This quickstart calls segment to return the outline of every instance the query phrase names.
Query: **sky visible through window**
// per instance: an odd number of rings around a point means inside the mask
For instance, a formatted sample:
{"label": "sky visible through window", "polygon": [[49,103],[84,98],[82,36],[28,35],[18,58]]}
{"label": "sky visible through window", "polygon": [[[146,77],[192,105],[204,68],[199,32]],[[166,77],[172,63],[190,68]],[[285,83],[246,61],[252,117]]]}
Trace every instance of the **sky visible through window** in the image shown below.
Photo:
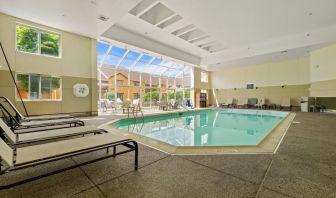
{"label": "sky visible through window", "polygon": [[97,42],[97,62],[99,66],[100,64],[109,65],[113,68],[117,65],[122,69],[130,69],[134,71],[156,75],[160,76],[176,77],[184,75],[185,76],[191,76],[191,66],[185,66],[181,64],[168,60],[163,59],[139,52],[131,50],[127,51],[126,49],[115,46],[112,47],[109,53],[103,61],[105,55],[108,51],[111,45],[101,42]]}

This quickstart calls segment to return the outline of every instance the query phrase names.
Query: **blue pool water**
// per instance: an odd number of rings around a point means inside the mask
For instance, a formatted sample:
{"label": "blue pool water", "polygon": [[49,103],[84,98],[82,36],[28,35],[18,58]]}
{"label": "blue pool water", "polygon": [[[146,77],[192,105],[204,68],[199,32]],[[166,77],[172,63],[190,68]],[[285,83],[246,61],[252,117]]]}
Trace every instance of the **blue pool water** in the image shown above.
{"label": "blue pool water", "polygon": [[260,143],[283,119],[289,113],[283,112],[262,111],[250,110],[206,110],[172,114],[149,117],[145,117],[143,122],[140,120],[136,121],[132,119],[123,120],[113,123],[113,126],[117,128],[122,129],[177,146],[215,146],[256,145]]}

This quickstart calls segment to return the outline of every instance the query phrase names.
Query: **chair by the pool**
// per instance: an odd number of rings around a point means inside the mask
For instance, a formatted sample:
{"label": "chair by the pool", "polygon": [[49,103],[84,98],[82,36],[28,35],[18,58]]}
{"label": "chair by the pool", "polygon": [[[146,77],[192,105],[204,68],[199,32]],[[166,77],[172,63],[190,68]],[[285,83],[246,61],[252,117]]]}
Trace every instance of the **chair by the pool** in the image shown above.
{"label": "chair by the pool", "polygon": [[261,109],[265,107],[266,103],[266,99],[264,98],[258,98],[257,100],[257,104],[255,104],[255,107],[259,109]]}
{"label": "chair by the pool", "polygon": [[221,106],[225,107],[226,106],[228,108],[236,106],[235,105],[235,103],[234,98],[227,98],[224,105]]}
{"label": "chair by the pool", "polygon": [[33,116],[27,117],[22,115],[20,112],[15,106],[12,102],[11,100],[6,97],[2,96],[0,96],[0,103],[3,103],[8,104],[8,105],[15,114],[14,118],[18,120],[17,121],[21,122],[28,121],[35,121],[46,120],[61,119],[68,118],[72,118],[74,117],[68,114],[61,114],[49,115],[37,116]]}
{"label": "chair by the pool", "polygon": [[[126,153],[134,151],[135,153],[135,162],[134,169],[137,170],[138,164],[138,145],[136,141],[112,134],[113,133],[104,133],[106,134],[88,136],[61,141],[18,148],[12,148],[8,145],[0,137],[0,158],[1,162],[0,171],[0,175],[5,173],[36,166],[42,164],[44,164],[63,159],[69,158],[75,156],[100,150],[107,149],[108,154],[102,156],[98,158],[80,163],[75,163],[74,165],[51,172],[11,183],[6,183],[6,180],[2,180],[1,183],[0,190],[9,188],[55,174],[81,166]],[[109,155],[109,148],[113,148],[113,153]],[[127,149],[115,149],[121,146],[125,147]]]}
{"label": "chair by the pool", "polygon": [[59,129],[54,129],[43,131],[29,131],[22,133],[17,133],[12,131],[1,118],[0,120],[0,127],[4,133],[9,142],[13,145],[20,145],[24,144],[41,142],[49,140],[53,140],[63,138],[78,136],[80,136],[88,134],[96,134],[105,133],[106,131],[97,128],[93,126],[84,126],[67,128]]}
{"label": "chair by the pool", "polygon": [[248,104],[248,99],[246,98],[241,98],[243,99],[239,99],[237,103],[237,107],[240,108],[246,108]]}
{"label": "chair by the pool", "polygon": [[187,108],[191,108],[192,109],[193,108],[192,101],[188,99],[186,101],[186,106]]}
{"label": "chair by the pool", "polygon": [[172,109],[178,109],[178,104],[176,100],[175,99],[171,99],[170,101],[170,105]]}
{"label": "chair by the pool", "polygon": [[282,109],[286,109],[284,108],[291,110],[291,98],[289,97],[286,97],[282,98],[282,101],[280,107]]}

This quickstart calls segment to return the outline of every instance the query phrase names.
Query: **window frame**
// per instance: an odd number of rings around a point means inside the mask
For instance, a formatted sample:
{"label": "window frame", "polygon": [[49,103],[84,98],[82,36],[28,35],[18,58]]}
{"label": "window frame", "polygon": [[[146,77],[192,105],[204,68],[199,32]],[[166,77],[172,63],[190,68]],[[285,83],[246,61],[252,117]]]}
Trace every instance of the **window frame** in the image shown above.
{"label": "window frame", "polygon": [[[16,22],[15,27],[15,51],[21,53],[35,55],[40,56],[53,58],[62,59],[62,34],[58,32],[56,32],[41,28],[33,26],[18,22]],[[17,42],[17,26],[21,26],[32,29],[36,30],[38,34],[38,43],[37,47],[38,47],[37,53],[27,52],[19,50],[18,51]],[[54,56],[46,54],[42,54],[41,51],[41,33],[44,33],[55,34],[59,36],[59,51],[58,56]]]}
{"label": "window frame", "polygon": [[[17,72],[15,75],[15,79],[17,83],[17,76],[20,75],[28,75],[28,96],[29,98],[27,99],[22,99],[23,101],[28,102],[38,102],[42,101],[53,102],[62,102],[63,100],[63,94],[62,83],[62,79],[60,76],[56,76],[44,74],[30,73]],[[60,99],[30,99],[30,92],[31,78],[30,76],[32,75],[38,75],[40,76],[39,83],[39,98],[42,94],[42,89],[41,85],[42,83],[42,79],[41,81],[42,76],[46,77],[57,78],[60,80]],[[16,88],[14,86],[15,93],[15,97],[16,101],[20,101],[20,97],[19,96]],[[51,83],[51,88],[52,86],[52,81]]]}
{"label": "window frame", "polygon": [[[116,85],[119,87],[124,87],[124,80],[117,80]],[[121,81],[121,85],[120,83]]]}

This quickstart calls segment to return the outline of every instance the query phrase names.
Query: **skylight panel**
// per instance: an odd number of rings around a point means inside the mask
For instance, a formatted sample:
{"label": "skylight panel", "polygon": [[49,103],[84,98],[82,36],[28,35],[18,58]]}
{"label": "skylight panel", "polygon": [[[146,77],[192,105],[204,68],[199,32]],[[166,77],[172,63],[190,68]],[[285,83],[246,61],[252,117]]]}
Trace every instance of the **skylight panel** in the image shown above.
{"label": "skylight panel", "polygon": [[105,43],[101,42],[98,42],[97,47],[97,61],[99,65],[102,62],[103,58],[107,52],[107,51],[109,47],[109,45]]}
{"label": "skylight panel", "polygon": [[114,56],[123,57],[126,51],[126,49],[121,48],[114,46],[113,46],[111,50],[111,53],[110,54]]}

